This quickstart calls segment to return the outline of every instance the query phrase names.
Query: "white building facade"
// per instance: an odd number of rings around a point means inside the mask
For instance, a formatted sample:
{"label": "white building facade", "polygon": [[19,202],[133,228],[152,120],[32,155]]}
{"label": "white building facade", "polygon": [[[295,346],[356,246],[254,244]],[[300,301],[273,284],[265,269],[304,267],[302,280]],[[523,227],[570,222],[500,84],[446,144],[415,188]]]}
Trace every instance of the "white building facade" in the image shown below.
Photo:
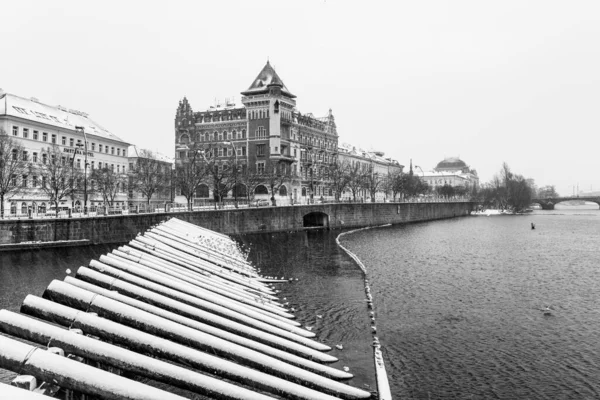
{"label": "white building facade", "polygon": [[456,157],[449,157],[439,162],[436,167],[429,171],[424,171],[419,167],[414,167],[420,169],[414,172],[418,175],[420,171],[422,179],[429,185],[432,190],[442,186],[447,185],[454,187],[463,187],[467,189],[477,188],[479,185],[479,179],[476,170],[467,165],[464,161]]}
{"label": "white building facade", "polygon": [[[95,169],[109,168],[119,174],[126,175],[128,164],[128,148],[129,144],[90,119],[86,113],[58,106],[47,105],[34,98],[26,98],[0,91],[0,127],[7,135],[16,140],[24,147],[24,154],[19,156],[31,163],[30,173],[17,178],[22,189],[17,193],[5,200],[5,214],[26,215],[31,209],[34,213],[43,212],[50,208],[49,199],[41,189],[42,177],[37,175],[36,165],[47,161],[47,150],[54,144],[58,146],[64,156],[62,161],[70,163],[74,167],[84,171],[87,159],[87,178],[89,187],[88,206],[100,205],[104,203],[100,194],[94,193],[91,189],[90,174]],[[83,205],[83,195],[78,195],[73,198],[63,199],[59,207],[71,208]],[[115,198],[114,206],[126,206],[127,198],[126,187],[123,186]]]}

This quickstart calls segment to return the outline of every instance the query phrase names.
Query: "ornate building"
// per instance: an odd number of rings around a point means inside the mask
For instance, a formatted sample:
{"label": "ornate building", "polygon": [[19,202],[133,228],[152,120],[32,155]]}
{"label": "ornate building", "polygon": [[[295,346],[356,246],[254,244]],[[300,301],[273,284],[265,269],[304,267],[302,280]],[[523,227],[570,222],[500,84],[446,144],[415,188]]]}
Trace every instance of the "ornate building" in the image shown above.
{"label": "ornate building", "polygon": [[[21,189],[9,199],[5,199],[5,209],[12,215],[27,215],[28,211],[37,212],[45,212],[50,206],[48,197],[41,188],[45,181],[41,173],[41,165],[49,162],[48,152],[50,147],[57,145],[62,155],[60,162],[78,170],[87,172],[88,205],[96,205],[103,204],[102,196],[93,193],[89,177],[94,169],[110,168],[120,174],[125,174],[128,162],[127,151],[129,144],[90,119],[86,113],[58,106],[47,105],[34,98],[25,98],[0,91],[0,129],[24,147],[23,154],[16,155],[31,166],[28,173],[14,178],[16,183]],[[61,200],[60,207],[69,208],[83,206],[83,193],[78,193],[75,197]],[[124,185],[115,196],[115,205],[126,206],[127,194]]]}
{"label": "ornate building", "polygon": [[439,162],[432,171],[421,171],[423,179],[427,182],[432,189],[440,186],[449,185],[455,187],[462,186],[468,188],[477,188],[479,185],[479,179],[476,170],[471,168],[462,160],[456,157],[449,157]]}
{"label": "ornate building", "polygon": [[[338,141],[335,120],[331,111],[324,118],[316,118],[311,114],[301,114],[296,108],[296,97],[285,85],[268,61],[246,91],[242,91],[242,107],[229,103],[222,106],[210,107],[207,111],[194,112],[185,96],[179,103],[175,119],[175,146],[176,164],[188,157],[196,157],[198,150],[209,152],[222,167],[233,158],[239,167],[262,172],[270,170],[276,165],[290,173],[295,178],[281,186],[275,196],[281,205],[287,201],[304,202],[315,196],[332,196],[326,184],[327,166],[336,160]],[[196,193],[199,198],[214,197],[213,188],[204,184]],[[260,184],[254,191],[255,196],[269,195],[268,185]],[[246,193],[245,188],[239,188],[236,193]]]}

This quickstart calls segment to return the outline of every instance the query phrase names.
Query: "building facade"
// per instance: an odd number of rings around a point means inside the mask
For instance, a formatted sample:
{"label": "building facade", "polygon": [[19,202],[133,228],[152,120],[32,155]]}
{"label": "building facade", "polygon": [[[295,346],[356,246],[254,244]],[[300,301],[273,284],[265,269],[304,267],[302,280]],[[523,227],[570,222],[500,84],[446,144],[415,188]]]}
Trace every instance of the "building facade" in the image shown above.
{"label": "building facade", "polygon": [[[404,166],[397,161],[385,156],[385,152],[375,151],[367,151],[345,143],[338,146],[338,158],[341,163],[346,163],[351,167],[358,164],[361,170],[372,176],[372,182],[378,181],[379,185],[378,189],[375,193],[375,201],[384,201],[391,198],[391,193],[387,191],[383,181],[392,175],[402,173]],[[370,191],[366,188],[361,191],[360,196],[363,200],[370,198]],[[341,196],[342,200],[351,199],[353,195],[347,188]]]}
{"label": "building facade", "polygon": [[[172,183],[173,165],[173,160],[165,155],[159,153],[141,149],[134,145],[128,147],[128,178],[129,182],[128,189],[128,206],[132,208],[150,203],[154,206],[163,206],[165,203],[173,201],[174,195]],[[143,175],[138,178],[144,182],[140,184],[146,188],[136,188],[136,173]],[[156,190],[151,196],[149,201],[146,193],[156,186]],[[141,167],[138,165],[143,162],[147,165]],[[151,174],[155,176],[147,176]]]}
{"label": "building facade", "polygon": [[[87,173],[88,206],[104,204],[102,196],[92,190],[91,174],[94,169],[110,168],[119,174],[126,174],[128,159],[127,151],[129,144],[90,119],[86,113],[58,106],[47,105],[34,98],[26,98],[0,91],[0,129],[24,147],[23,154],[17,155],[24,161],[31,164],[28,173],[15,178],[21,189],[5,201],[5,212],[15,215],[26,215],[30,212],[44,212],[51,207],[48,197],[41,188],[44,178],[41,174],[41,164],[49,162],[48,156],[49,150],[55,144],[63,155],[58,161]],[[83,206],[84,197],[83,191],[67,199],[63,199],[58,206],[68,208]],[[125,206],[127,199],[126,188],[124,184],[116,195],[114,205]]]}
{"label": "building facade", "polygon": [[429,171],[422,171],[422,177],[428,184],[432,190],[442,186],[447,185],[454,187],[463,187],[467,189],[479,188],[479,179],[476,170],[471,168],[462,160],[456,157],[449,157],[439,162],[433,170]]}
{"label": "building facade", "polygon": [[[296,98],[286,86],[268,61],[264,67],[246,90],[242,92],[241,106],[227,103],[222,106],[216,106],[204,111],[194,112],[186,98],[180,101],[175,118],[175,163],[182,162],[185,158],[197,156],[198,149],[209,153],[223,166],[233,157],[236,165],[242,169],[253,170],[260,174],[275,168],[282,169],[293,178],[278,187],[276,193],[271,194],[267,183],[257,185],[251,196],[274,196],[280,205],[288,202],[306,202],[317,196],[333,196],[327,185],[327,168],[337,158],[338,136],[334,117],[330,109],[327,116],[318,118],[309,113],[303,114],[296,109]],[[208,183],[198,190],[198,198],[214,197],[213,188]],[[246,193],[245,188],[239,188],[236,193]]]}

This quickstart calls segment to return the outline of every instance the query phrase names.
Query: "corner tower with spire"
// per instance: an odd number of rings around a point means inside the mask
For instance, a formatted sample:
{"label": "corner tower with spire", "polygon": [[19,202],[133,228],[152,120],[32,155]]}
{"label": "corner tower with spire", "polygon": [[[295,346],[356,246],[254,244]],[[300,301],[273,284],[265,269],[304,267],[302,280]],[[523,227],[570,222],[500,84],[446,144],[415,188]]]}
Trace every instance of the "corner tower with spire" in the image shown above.
{"label": "corner tower with spire", "polygon": [[[335,120],[330,108],[328,115],[322,118],[316,118],[310,113],[302,114],[296,110],[296,96],[288,89],[268,60],[262,69],[246,90],[241,92],[243,107],[228,102],[209,107],[206,111],[193,112],[187,99],[183,98],[179,104],[175,120],[176,142],[176,163],[180,162],[193,153],[192,149],[203,149],[214,158],[215,163],[224,167],[221,171],[229,171],[227,164],[236,163],[241,171],[248,170],[267,175],[267,168],[275,168],[294,176],[271,193],[268,183],[259,184],[251,195],[269,195],[277,199],[284,198],[286,202],[301,202],[316,196],[331,196],[326,176],[328,167],[335,162],[337,156],[338,138]],[[206,188],[200,187],[197,192],[216,199],[230,196],[207,194],[214,189],[209,182]],[[245,196],[246,188],[242,187],[237,192]],[[244,185],[238,180],[237,185]]]}

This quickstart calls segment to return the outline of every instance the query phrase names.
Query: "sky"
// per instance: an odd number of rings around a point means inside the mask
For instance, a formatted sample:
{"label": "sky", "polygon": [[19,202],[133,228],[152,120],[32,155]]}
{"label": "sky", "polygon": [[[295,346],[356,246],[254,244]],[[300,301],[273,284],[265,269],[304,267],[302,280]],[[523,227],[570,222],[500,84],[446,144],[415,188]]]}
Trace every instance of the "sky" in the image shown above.
{"label": "sky", "polygon": [[129,143],[174,156],[174,118],[178,103],[185,95],[196,112],[229,98],[240,99],[240,92],[248,88],[268,59],[290,91],[297,96],[298,111],[325,117],[331,107],[338,127],[339,142],[382,152],[408,167],[410,160],[427,172],[446,157],[459,157],[478,172],[481,182],[488,182],[506,161],[513,172],[535,180],[538,186],[554,185],[561,195],[600,189],[600,2],[596,1],[388,1],[311,0],[295,1],[101,1],[3,1],[0,28],[0,87],[6,92],[89,113],[90,118]]}

